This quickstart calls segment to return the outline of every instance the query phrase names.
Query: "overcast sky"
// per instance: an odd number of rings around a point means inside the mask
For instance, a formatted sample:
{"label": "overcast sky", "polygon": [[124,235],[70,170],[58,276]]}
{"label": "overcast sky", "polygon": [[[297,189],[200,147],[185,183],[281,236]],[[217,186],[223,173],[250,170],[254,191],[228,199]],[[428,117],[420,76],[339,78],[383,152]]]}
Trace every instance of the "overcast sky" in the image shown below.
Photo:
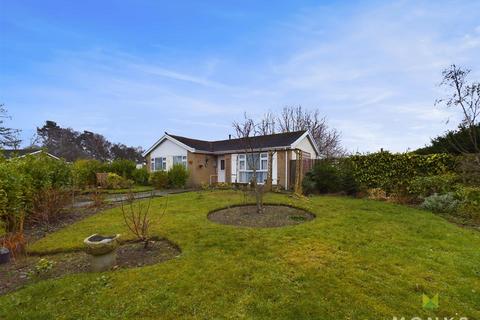
{"label": "overcast sky", "polygon": [[257,118],[267,111],[278,112],[286,105],[301,105],[308,109],[317,109],[328,118],[330,125],[341,131],[344,144],[350,151],[374,151],[380,148],[401,151],[420,147],[455,123],[455,114],[434,106],[434,101],[445,93],[438,87],[442,70],[453,63],[473,69],[472,78],[480,81],[480,1],[269,1],[167,1],[13,1],[0,0],[0,102],[5,104],[13,118],[11,125],[21,129],[27,142],[37,127],[49,119],[77,130],[89,130],[103,134],[112,141],[147,148],[166,131],[176,134],[209,140],[224,139],[232,132],[231,122],[242,118],[244,111]]}

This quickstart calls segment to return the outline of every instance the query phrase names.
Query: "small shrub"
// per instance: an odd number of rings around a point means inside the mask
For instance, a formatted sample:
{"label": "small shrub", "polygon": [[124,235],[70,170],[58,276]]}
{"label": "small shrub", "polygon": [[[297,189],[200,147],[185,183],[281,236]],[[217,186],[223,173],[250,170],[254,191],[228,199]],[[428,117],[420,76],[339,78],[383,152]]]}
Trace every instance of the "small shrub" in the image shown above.
{"label": "small shrub", "polygon": [[133,181],[122,177],[115,173],[108,173],[107,180],[107,188],[110,189],[124,189],[129,188],[133,186]]}
{"label": "small shrub", "polygon": [[146,168],[141,168],[139,169],[135,169],[133,172],[132,178],[135,182],[136,183],[140,185],[148,185],[149,181],[149,174]]}
{"label": "small shrub", "polygon": [[315,183],[315,188],[317,192],[324,193],[332,193],[340,191],[341,187],[341,180],[339,172],[337,168],[331,164],[327,162],[322,162],[314,166],[314,167],[310,173],[309,179],[313,180]]}
{"label": "small shrub", "polygon": [[29,220],[35,223],[42,224],[48,227],[51,222],[57,221],[66,206],[71,202],[72,196],[71,191],[63,189],[46,188],[46,189],[40,191],[33,196],[33,206],[31,214],[28,217]]}
{"label": "small shrub", "polygon": [[348,161],[344,161],[342,162],[341,162],[339,167],[340,183],[340,190],[344,192],[348,195],[354,196],[355,195],[359,192],[359,186],[354,175],[353,167],[352,167],[351,163],[347,162]]}
{"label": "small shrub", "polygon": [[456,196],[461,202],[457,212],[458,215],[477,224],[480,224],[480,187],[468,187],[462,186],[457,188]]}
{"label": "small shrub", "polygon": [[[152,197],[150,197],[146,203],[141,201],[137,202],[129,202],[129,209],[125,208],[123,201],[121,207],[121,208],[125,224],[130,231],[136,236],[138,240],[144,243],[144,249],[148,249],[147,248],[150,242],[150,235],[149,230],[151,221],[149,217],[150,210]],[[168,207],[168,197],[165,197],[165,201],[161,210],[160,217],[164,215]],[[157,214],[157,218],[159,217]]]}
{"label": "small shrub", "polygon": [[389,199],[388,198],[385,190],[384,190],[380,188],[373,188],[367,190],[367,198],[373,200],[385,201]]}
{"label": "small shrub", "polygon": [[437,213],[455,213],[460,203],[460,201],[456,199],[454,193],[447,193],[442,195],[436,194],[427,197],[421,205],[421,208],[427,210]]}
{"label": "small shrub", "polygon": [[168,175],[166,171],[155,171],[150,174],[149,183],[156,189],[164,189],[168,187]]}
{"label": "small shrub", "polygon": [[168,172],[168,177],[169,185],[174,188],[184,188],[186,184],[189,175],[187,170],[184,165],[180,164],[176,164],[172,166],[172,167]]}
{"label": "small shrub", "polygon": [[311,172],[307,172],[304,178],[303,177],[302,186],[303,191],[306,195],[310,194],[315,193],[317,189],[316,186],[316,182],[312,173]]}
{"label": "small shrub", "polygon": [[38,277],[47,273],[52,270],[55,264],[53,261],[43,258],[36,263],[36,264],[33,269],[28,272],[27,275],[29,278],[33,278]]}
{"label": "small shrub", "polygon": [[444,194],[453,191],[458,180],[458,176],[452,173],[447,173],[447,174],[428,176],[420,176],[414,179],[409,183],[408,190],[409,194],[422,198],[425,198],[434,194]]}

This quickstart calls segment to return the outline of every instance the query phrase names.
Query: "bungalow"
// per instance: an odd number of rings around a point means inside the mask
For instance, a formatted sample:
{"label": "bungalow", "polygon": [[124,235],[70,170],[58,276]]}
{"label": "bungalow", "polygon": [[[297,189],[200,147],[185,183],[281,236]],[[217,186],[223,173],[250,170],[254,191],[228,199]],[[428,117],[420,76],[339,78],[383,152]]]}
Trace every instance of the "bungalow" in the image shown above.
{"label": "bungalow", "polygon": [[[207,183],[248,183],[253,173],[251,161],[247,161],[243,139],[231,139],[215,141],[204,141],[170,134],[166,132],[163,136],[148,149],[143,155],[146,159],[148,171],[168,170],[175,164],[179,163],[184,165],[190,172],[188,184],[192,187]],[[297,152],[302,152],[303,159],[313,159],[319,157],[319,152],[311,134],[307,131],[292,132],[258,136],[250,138],[253,149],[253,156],[257,158],[257,176],[258,182],[262,183],[266,180],[268,168],[268,152],[273,151],[272,164],[272,184],[288,189],[290,185],[290,160],[295,160]]]}
{"label": "bungalow", "polygon": [[33,156],[44,154],[51,158],[56,159],[54,160],[59,160],[61,159],[43,149],[33,148],[28,148],[26,149],[8,149],[0,150],[0,157],[4,157],[5,159],[22,158],[30,155]]}

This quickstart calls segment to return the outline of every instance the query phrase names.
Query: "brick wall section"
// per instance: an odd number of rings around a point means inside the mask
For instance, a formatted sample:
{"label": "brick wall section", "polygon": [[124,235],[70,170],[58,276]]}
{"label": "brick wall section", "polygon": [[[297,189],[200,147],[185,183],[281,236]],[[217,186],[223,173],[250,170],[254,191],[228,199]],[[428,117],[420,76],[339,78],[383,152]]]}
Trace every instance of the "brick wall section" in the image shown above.
{"label": "brick wall section", "polygon": [[232,155],[228,154],[224,156],[225,162],[225,182],[227,183],[231,183],[232,166],[231,165],[231,156]]}
{"label": "brick wall section", "polygon": [[277,172],[278,186],[281,186],[285,188],[285,160],[286,152],[284,151],[277,151]]}
{"label": "brick wall section", "polygon": [[[188,152],[187,159],[187,165],[189,172],[189,178],[187,183],[189,187],[194,187],[199,186],[203,183],[210,183],[210,175],[216,175],[216,157],[212,155],[198,153],[194,153]],[[208,162],[205,161],[208,159]]]}
{"label": "brick wall section", "polygon": [[287,150],[289,151],[277,151],[277,175],[278,185],[284,188],[285,188],[285,165],[286,165],[285,161],[285,157],[287,157],[287,167],[288,165],[287,175],[288,189],[291,189],[292,185],[291,186],[290,171],[290,161],[292,158],[292,154],[291,150]]}

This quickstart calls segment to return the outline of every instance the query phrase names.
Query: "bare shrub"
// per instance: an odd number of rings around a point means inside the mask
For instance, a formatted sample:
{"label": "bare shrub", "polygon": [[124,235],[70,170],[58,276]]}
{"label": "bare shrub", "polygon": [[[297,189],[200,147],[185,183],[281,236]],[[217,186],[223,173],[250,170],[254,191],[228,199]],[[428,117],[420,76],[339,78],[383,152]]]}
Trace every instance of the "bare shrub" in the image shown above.
{"label": "bare shrub", "polygon": [[95,189],[95,190],[91,195],[91,200],[92,202],[91,207],[94,208],[102,208],[105,203],[105,197],[104,193],[100,192],[99,190]]}
{"label": "bare shrub", "polygon": [[[150,235],[149,230],[151,221],[149,216],[153,194],[152,192],[152,196],[146,201],[129,202],[126,207],[122,200],[121,208],[123,216],[125,223],[128,228],[136,237],[140,241],[144,243],[144,249],[147,249],[150,242]],[[164,215],[168,207],[168,197],[165,197],[165,200],[163,204],[160,209],[160,217]]]}
{"label": "bare shrub", "polygon": [[47,188],[34,195],[33,200],[33,208],[31,213],[28,219],[33,223],[45,225],[47,227],[53,222],[57,221],[62,213],[64,208],[71,202],[72,195],[70,191],[61,189]]}

